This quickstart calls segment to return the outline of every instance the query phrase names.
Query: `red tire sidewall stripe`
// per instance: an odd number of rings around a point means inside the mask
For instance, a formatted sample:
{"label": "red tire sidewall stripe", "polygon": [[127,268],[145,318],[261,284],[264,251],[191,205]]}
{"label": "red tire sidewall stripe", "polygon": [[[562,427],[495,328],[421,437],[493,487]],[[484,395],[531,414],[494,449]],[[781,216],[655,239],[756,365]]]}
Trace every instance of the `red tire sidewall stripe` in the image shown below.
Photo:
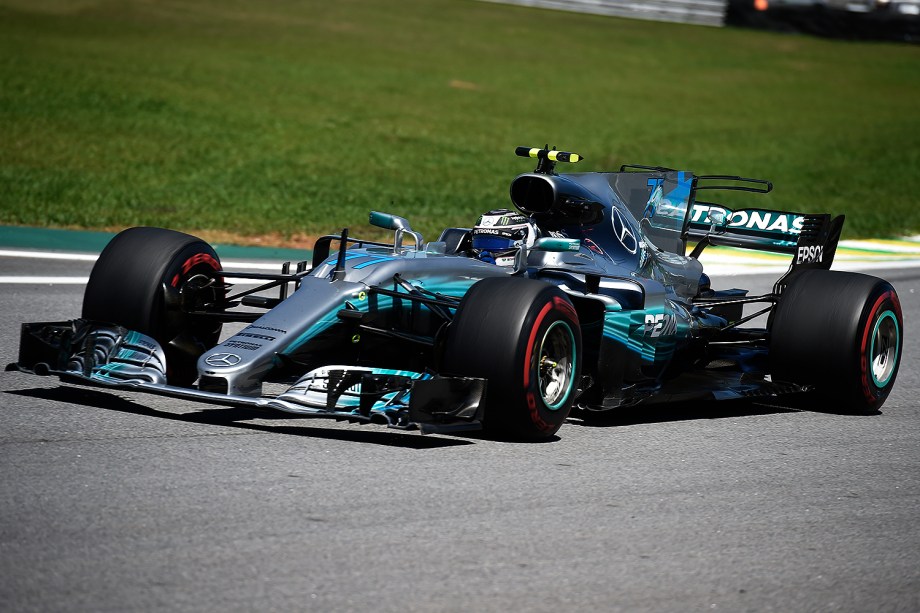
{"label": "red tire sidewall stripe", "polygon": [[532,326],[525,353],[523,379],[526,400],[531,420],[535,427],[546,432],[554,431],[558,426],[545,421],[540,413],[534,391],[530,389],[531,379],[531,362],[536,343],[536,337],[546,317],[553,309],[563,314],[570,324],[577,327],[577,313],[569,302],[555,295],[550,303],[545,304],[538,314]]}
{"label": "red tire sidewall stripe", "polygon": [[553,296],[553,305],[555,309],[562,312],[573,322],[577,322],[577,314],[573,306],[566,300],[558,296]]}
{"label": "red tire sidewall stripe", "polygon": [[530,366],[537,334],[542,323],[547,314],[553,309],[554,304],[549,302],[541,309],[532,327],[525,354],[525,359],[523,364],[524,370],[523,376],[524,390],[529,389],[530,383]]}
{"label": "red tire sidewall stripe", "polygon": [[[899,320],[901,319],[901,310],[897,295],[890,290],[880,295],[871,308],[864,328],[860,346],[860,381],[863,394],[866,399],[870,402],[874,402],[878,399],[879,395],[874,391],[875,387],[870,381],[868,358],[868,344],[870,335],[876,316],[882,305],[887,300],[891,300]],[[898,324],[900,327],[900,320]]]}
{"label": "red tire sidewall stripe", "polygon": [[561,312],[568,318],[570,323],[577,322],[577,313],[568,301],[558,296],[554,296],[551,302],[547,303],[541,310],[536,319],[532,327],[525,354],[523,380],[525,389],[528,389],[530,385],[530,364],[535,346],[536,336],[540,328],[543,321],[550,311],[554,309]]}
{"label": "red tire sidewall stripe", "polygon": [[182,265],[179,273],[174,276],[171,282],[172,287],[177,287],[181,276],[186,274],[194,267],[200,264],[206,264],[210,266],[216,271],[222,270],[219,263],[212,255],[205,253],[198,253],[187,259]]}

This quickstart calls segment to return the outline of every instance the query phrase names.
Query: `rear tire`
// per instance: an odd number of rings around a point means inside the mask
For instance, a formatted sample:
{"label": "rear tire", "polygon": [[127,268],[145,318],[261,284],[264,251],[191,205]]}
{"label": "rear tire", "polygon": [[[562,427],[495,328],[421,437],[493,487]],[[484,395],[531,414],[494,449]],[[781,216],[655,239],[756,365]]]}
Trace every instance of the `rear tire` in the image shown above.
{"label": "rear tire", "polygon": [[887,281],[871,276],[840,271],[808,270],[793,277],[783,293],[772,317],[770,331],[770,360],[773,379],[815,386],[819,397],[833,402],[846,413],[875,414],[888,396],[896,379],[903,343],[903,320],[897,293]]}
{"label": "rear tire", "polygon": [[94,266],[84,296],[82,318],[114,324],[143,333],[157,340],[166,353],[168,382],[175,385],[190,385],[198,376],[197,359],[204,351],[216,345],[221,329],[220,322],[186,313],[205,302],[216,300],[218,289],[209,286],[213,280],[218,279],[221,268],[218,256],[209,244],[193,236],[162,228],[138,227],[125,230],[114,237],[105,248]]}
{"label": "rear tire", "polygon": [[581,335],[577,314],[569,299],[555,286],[533,280],[514,277],[498,277],[483,279],[471,287],[461,303],[447,333],[442,370],[446,374],[483,378],[488,381],[483,429],[491,436],[531,441],[544,440],[553,436],[568,416],[575,397],[581,365]]}

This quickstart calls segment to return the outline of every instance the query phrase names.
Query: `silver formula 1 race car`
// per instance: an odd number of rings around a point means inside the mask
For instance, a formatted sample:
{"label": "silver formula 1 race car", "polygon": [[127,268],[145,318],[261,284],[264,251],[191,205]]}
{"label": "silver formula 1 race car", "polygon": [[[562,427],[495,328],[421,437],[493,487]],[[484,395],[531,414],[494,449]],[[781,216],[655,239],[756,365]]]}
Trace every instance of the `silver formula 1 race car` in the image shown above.
{"label": "silver formula 1 race car", "polygon": [[[616,172],[556,173],[557,162],[577,162],[581,156],[548,148],[517,148],[518,155],[537,159],[536,170],[514,178],[509,195],[516,210],[489,211],[473,228],[446,228],[437,241],[427,242],[401,217],[372,211],[369,223],[393,232],[392,242],[355,239],[346,231],[318,239],[310,260],[285,265],[277,275],[223,271],[216,252],[198,237],[148,226],[128,229],[115,236],[96,261],[85,292],[81,319],[23,324],[18,362],[8,368],[85,384],[166,395],[221,405],[235,405],[438,432],[483,429],[492,437],[537,440],[553,436],[572,410],[606,411],[637,404],[809,393],[846,411],[876,412],[894,386],[901,354],[903,327],[898,295],[890,284],[876,277],[830,270],[844,219],[751,208],[733,210],[699,198],[709,189],[769,193],[770,182],[733,176],[700,176],[667,168],[627,165]],[[713,288],[697,257],[710,244],[789,253],[791,265],[767,295]],[[233,281],[258,276],[262,285],[236,290]],[[225,322],[241,322],[236,333],[219,340]]]}

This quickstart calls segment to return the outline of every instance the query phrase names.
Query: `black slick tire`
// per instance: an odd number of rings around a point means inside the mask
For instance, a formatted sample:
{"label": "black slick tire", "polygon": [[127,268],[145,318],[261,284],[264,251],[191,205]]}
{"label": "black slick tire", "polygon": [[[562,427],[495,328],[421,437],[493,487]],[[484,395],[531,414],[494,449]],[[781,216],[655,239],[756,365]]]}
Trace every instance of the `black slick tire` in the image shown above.
{"label": "black slick tire", "polygon": [[486,278],[474,284],[464,297],[448,330],[442,365],[445,374],[482,378],[487,380],[486,405],[484,428],[489,435],[498,438],[529,441],[545,440],[553,436],[567,418],[575,398],[581,367],[581,336],[577,313],[564,292],[550,284],[517,277]]}
{"label": "black slick tire", "polygon": [[190,385],[197,377],[197,359],[206,350],[216,345],[221,329],[220,322],[190,315],[186,311],[197,306],[202,300],[214,300],[217,289],[207,287],[210,281],[219,277],[221,266],[218,256],[210,245],[194,236],[166,229],[147,227],[136,227],[125,230],[114,237],[104,249],[92,270],[84,295],[82,314],[84,319],[116,324],[152,337],[163,347],[167,358],[167,374],[170,385]]}
{"label": "black slick tire", "polygon": [[903,319],[897,292],[888,282],[872,276],[840,271],[811,270],[801,272],[791,279],[773,313],[770,324],[770,362],[773,379],[815,386],[815,400],[828,403],[824,408],[848,413],[873,414],[883,405],[895,383],[903,345]]}

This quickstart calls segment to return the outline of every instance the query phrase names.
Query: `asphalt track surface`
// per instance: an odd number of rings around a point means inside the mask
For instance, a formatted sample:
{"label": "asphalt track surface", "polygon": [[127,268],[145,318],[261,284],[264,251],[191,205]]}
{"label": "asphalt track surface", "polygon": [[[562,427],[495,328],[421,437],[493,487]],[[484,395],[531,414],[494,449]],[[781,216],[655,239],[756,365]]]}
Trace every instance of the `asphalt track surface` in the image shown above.
{"label": "asphalt track surface", "polygon": [[[897,387],[879,416],[847,416],[821,405],[798,411],[765,403],[703,403],[671,409],[634,410],[595,424],[571,419],[552,442],[537,445],[495,442],[476,437],[429,435],[201,405],[144,395],[64,386],[54,379],[9,372],[0,374],[0,604],[6,611],[919,611],[920,603],[920,329],[920,269],[873,270],[893,282],[900,294],[908,329]],[[83,285],[59,282],[0,284],[0,334],[3,364],[15,360],[20,322],[67,319],[79,314]],[[0,257],[0,275],[86,276],[92,262]],[[718,285],[767,289],[773,276],[724,278]]]}

